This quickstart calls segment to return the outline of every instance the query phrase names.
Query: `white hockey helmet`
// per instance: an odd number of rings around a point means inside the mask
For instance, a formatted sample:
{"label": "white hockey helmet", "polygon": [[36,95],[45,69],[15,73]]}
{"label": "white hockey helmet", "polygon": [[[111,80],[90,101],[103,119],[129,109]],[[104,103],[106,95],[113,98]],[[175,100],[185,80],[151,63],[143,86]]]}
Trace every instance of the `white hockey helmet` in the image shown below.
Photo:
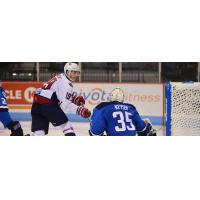
{"label": "white hockey helmet", "polygon": [[124,102],[124,93],[122,89],[118,87],[114,89],[110,92],[108,99],[110,101],[115,101]]}
{"label": "white hockey helmet", "polygon": [[70,63],[66,63],[64,67],[64,73],[67,74],[67,71],[75,71],[80,72],[81,70],[80,71],[80,66],[78,64],[69,62]]}

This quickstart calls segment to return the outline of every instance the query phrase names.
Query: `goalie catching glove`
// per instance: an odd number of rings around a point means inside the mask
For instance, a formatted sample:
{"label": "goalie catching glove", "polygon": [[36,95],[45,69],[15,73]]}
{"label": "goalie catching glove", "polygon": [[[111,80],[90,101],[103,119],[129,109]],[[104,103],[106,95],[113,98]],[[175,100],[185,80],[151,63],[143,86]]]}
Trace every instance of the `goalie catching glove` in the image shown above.
{"label": "goalie catching glove", "polygon": [[77,113],[77,114],[83,117],[84,118],[89,118],[91,115],[91,113],[88,109],[81,106],[79,108],[78,106]]}
{"label": "goalie catching glove", "polygon": [[83,96],[75,96],[72,101],[75,105],[80,106],[85,104],[85,100],[84,100]]}

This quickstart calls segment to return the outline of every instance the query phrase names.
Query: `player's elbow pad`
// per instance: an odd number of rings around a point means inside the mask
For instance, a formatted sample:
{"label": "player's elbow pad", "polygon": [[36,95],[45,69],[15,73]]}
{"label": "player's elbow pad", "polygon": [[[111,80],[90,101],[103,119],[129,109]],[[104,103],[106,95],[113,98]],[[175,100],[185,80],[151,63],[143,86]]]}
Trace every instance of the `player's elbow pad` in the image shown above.
{"label": "player's elbow pad", "polygon": [[147,123],[144,129],[140,131],[137,131],[139,137],[140,136],[156,136],[156,131],[152,126],[150,123]]}

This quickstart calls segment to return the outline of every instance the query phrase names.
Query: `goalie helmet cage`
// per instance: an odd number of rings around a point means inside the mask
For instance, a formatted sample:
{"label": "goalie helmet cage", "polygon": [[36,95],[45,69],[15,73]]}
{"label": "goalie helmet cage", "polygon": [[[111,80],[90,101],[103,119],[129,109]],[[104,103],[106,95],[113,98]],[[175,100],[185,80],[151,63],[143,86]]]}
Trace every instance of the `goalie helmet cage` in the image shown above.
{"label": "goalie helmet cage", "polygon": [[167,136],[174,135],[189,135],[187,136],[194,135],[200,135],[200,83],[192,82],[180,83],[182,82],[168,82],[165,87],[166,109],[166,134]]}

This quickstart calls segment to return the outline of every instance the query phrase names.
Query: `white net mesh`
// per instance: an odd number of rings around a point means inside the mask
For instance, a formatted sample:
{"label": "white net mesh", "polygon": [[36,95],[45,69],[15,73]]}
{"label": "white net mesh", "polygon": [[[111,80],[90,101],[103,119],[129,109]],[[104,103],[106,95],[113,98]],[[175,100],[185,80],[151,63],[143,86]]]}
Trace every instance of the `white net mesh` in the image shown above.
{"label": "white net mesh", "polygon": [[187,83],[189,84],[181,83],[172,83],[171,86],[171,131],[172,135],[200,135],[200,83]]}

